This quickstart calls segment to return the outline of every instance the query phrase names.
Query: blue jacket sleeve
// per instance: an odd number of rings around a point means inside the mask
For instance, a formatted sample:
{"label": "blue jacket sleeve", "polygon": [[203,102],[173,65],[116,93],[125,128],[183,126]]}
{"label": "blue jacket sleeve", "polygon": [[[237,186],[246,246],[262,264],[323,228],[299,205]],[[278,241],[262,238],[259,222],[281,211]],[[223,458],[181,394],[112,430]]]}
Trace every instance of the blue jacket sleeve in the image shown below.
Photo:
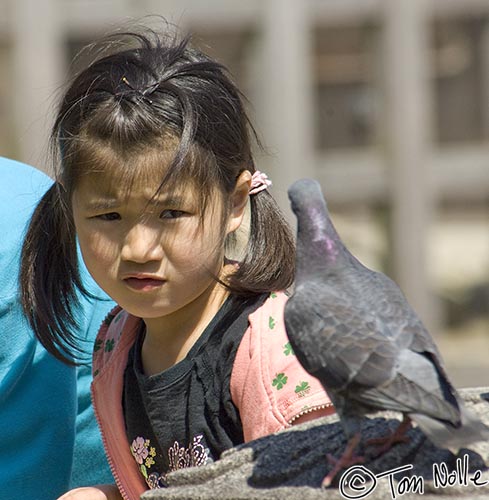
{"label": "blue jacket sleeve", "polygon": [[[57,361],[40,346],[22,313],[18,293],[18,280],[21,246],[26,226],[37,202],[52,182],[47,176],[29,166],[0,157],[0,332],[3,338],[0,344],[0,443],[0,483],[3,497],[12,500],[30,498],[56,498],[69,489],[71,476],[78,468],[80,481],[90,481],[92,471],[96,470],[96,480],[110,477],[103,453],[95,420],[90,416],[88,371],[76,370]],[[113,305],[102,300],[95,303],[84,301],[79,311],[82,318],[80,331],[90,339],[95,336],[96,324]],[[90,456],[84,478],[79,459]],[[80,380],[77,394],[77,375]],[[81,433],[75,441],[76,431]]]}
{"label": "blue jacket sleeve", "polygon": [[0,457],[0,481],[3,497],[11,499],[38,498],[55,498],[68,487],[72,464],[76,411],[76,374],[74,369],[63,365],[48,355],[35,339],[22,313],[18,295],[18,281],[20,250],[25,227],[38,200],[50,184],[49,178],[34,169],[10,160],[0,158],[0,330],[3,339],[0,345]]}

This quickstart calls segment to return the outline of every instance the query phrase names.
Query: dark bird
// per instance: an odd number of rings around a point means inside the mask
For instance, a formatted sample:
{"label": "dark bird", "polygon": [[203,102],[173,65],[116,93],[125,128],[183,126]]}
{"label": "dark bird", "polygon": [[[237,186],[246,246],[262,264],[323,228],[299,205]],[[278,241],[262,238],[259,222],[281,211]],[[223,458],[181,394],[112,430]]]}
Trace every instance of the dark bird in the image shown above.
{"label": "dark bird", "polygon": [[384,274],[370,270],[359,262],[347,249],[334,228],[319,184],[310,178],[294,182],[288,191],[291,207],[297,218],[296,284],[293,294],[286,304],[284,316],[288,337],[300,362],[309,373],[319,379],[331,398],[336,409],[348,441],[345,451],[323,483],[326,487],[341,469],[362,460],[353,454],[361,440],[361,419],[365,414],[381,410],[390,410],[402,412],[404,419],[386,449],[404,433],[412,419],[436,446],[454,451],[480,440],[489,439],[489,429],[466,409],[446,374],[440,354],[432,338],[395,283]]}

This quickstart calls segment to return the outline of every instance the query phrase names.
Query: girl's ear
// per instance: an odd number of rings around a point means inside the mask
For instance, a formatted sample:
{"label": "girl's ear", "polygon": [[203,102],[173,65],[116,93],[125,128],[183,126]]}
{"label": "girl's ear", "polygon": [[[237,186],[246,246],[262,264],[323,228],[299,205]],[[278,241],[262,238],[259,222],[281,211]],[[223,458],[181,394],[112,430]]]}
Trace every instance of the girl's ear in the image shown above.
{"label": "girl's ear", "polygon": [[245,209],[248,201],[251,184],[252,176],[248,170],[244,170],[238,177],[233,193],[231,194],[230,207],[230,214],[228,220],[227,234],[231,233],[237,230],[241,224],[245,213]]}

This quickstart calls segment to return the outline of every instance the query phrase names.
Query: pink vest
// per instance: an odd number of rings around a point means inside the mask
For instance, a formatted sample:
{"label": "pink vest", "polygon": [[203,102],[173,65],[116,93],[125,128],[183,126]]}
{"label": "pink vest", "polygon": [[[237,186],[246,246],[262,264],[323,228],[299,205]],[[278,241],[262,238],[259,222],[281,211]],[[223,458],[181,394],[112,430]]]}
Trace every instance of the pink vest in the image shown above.
{"label": "pink vest", "polygon": [[[312,412],[317,417],[334,412],[331,402],[320,383],[304,370],[293,353],[287,338],[283,318],[283,312],[287,297],[283,292],[272,294],[249,318],[249,326],[238,348],[231,378],[231,397],[239,411],[246,442],[272,433],[289,426],[300,419],[307,418]],[[116,307],[103,323],[96,340],[93,361],[92,399],[109,463],[118,487],[124,499],[139,500],[141,494],[148,489],[133,457],[126,437],[122,406],[123,376],[129,351],[139,330],[141,320]]]}

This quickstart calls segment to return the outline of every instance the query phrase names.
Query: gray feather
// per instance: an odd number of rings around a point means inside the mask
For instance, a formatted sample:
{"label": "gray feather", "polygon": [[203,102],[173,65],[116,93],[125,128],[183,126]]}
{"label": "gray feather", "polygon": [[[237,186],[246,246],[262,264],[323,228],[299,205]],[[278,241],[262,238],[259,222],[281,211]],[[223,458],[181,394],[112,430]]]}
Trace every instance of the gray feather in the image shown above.
{"label": "gray feather", "polygon": [[489,438],[489,429],[467,412],[445,372],[440,354],[432,338],[395,283],[385,275],[366,268],[346,248],[333,226],[319,184],[315,181],[304,179],[293,184],[289,190],[289,198],[298,223],[297,242],[296,282],[295,290],[285,307],[285,324],[292,347],[305,369],[320,380],[332,399],[349,438],[358,430],[360,416],[370,412],[387,409],[401,412],[412,418],[437,446],[454,449],[466,446],[473,442]]}

